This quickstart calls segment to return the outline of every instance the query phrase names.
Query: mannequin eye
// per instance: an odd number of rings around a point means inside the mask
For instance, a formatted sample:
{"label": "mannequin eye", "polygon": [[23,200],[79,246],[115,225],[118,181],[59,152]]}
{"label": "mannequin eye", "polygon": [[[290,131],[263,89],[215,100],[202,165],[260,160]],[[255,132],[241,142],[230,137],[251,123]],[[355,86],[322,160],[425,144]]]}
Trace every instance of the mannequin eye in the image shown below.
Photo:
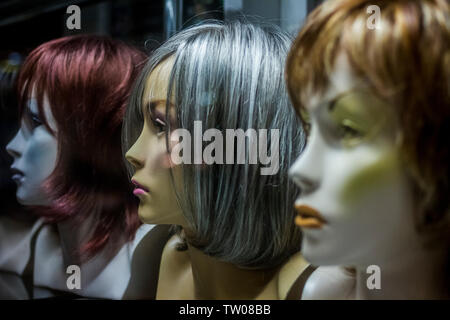
{"label": "mannequin eye", "polygon": [[43,123],[39,117],[38,115],[31,113],[29,115],[29,124],[32,130],[33,129],[34,129],[42,125],[43,125]]}
{"label": "mannequin eye", "polygon": [[166,128],[166,123],[162,120],[158,118],[152,118],[152,123],[153,125],[156,129],[158,134],[164,132]]}
{"label": "mannequin eye", "polygon": [[360,132],[351,126],[350,125],[342,124],[340,127],[341,132],[341,136],[344,138],[353,138],[358,137],[360,136]]}
{"label": "mannequin eye", "polygon": [[363,138],[363,134],[356,126],[352,121],[346,119],[342,121],[342,122],[339,126],[339,136],[341,140],[345,146],[353,146],[359,142]]}

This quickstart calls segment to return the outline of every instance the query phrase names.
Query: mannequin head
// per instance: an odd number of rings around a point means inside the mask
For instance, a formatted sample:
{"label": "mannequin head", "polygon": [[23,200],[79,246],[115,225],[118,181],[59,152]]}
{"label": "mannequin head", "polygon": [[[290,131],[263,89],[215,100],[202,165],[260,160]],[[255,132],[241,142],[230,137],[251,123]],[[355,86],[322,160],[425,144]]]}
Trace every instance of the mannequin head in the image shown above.
{"label": "mannequin head", "polygon": [[16,169],[17,197],[22,204],[37,206],[36,211],[50,222],[58,222],[70,219],[80,223],[93,216],[90,236],[79,250],[89,256],[93,255],[105,245],[108,240],[114,240],[113,234],[125,234],[127,239],[131,239],[138,225],[138,220],[135,213],[137,203],[129,194],[130,190],[125,169],[121,160],[120,133],[124,113],[131,86],[138,73],[145,58],[143,53],[120,42],[104,37],[88,35],[82,35],[57,39],[43,44],[31,52],[25,61],[19,75],[18,82],[19,106],[21,125],[17,134],[7,147],[8,151],[14,158],[12,167]]}
{"label": "mannequin head", "polygon": [[[196,247],[206,254],[241,267],[258,268],[267,268],[278,265],[298,249],[300,244],[300,234],[293,224],[295,214],[292,207],[297,191],[287,178],[287,170],[294,158],[300,153],[303,143],[303,131],[290,105],[283,79],[284,63],[291,39],[274,27],[260,27],[238,22],[223,24],[216,22],[192,27],[175,35],[153,53],[137,83],[127,111],[124,135],[124,144],[127,159],[134,167],[134,179],[146,192],[140,193],[139,215],[145,223],[177,224],[182,226],[188,244]],[[183,164],[175,165],[170,156],[173,141],[171,135],[175,129],[184,128],[194,136],[194,121],[201,121],[203,133],[210,128],[216,128],[225,134],[225,129],[241,129],[245,131],[249,128],[280,129],[280,147],[279,169],[277,174],[264,176],[260,174],[261,164],[205,164]]]}
{"label": "mannequin head", "polygon": [[[290,53],[287,64],[287,79],[289,92],[298,115],[309,128],[307,147],[290,170],[291,178],[302,188],[302,196],[297,199],[300,214],[297,221],[304,231],[302,252],[315,265],[365,265],[393,260],[401,254],[428,244],[439,245],[448,244],[449,206],[449,150],[448,139],[450,127],[450,45],[449,6],[447,1],[436,0],[414,1],[385,1],[345,0],[341,1],[327,1],[313,12],[298,36]],[[378,5],[381,13],[379,28],[371,29],[366,26],[368,15],[366,10],[369,5]],[[316,209],[312,214],[307,207]]]}

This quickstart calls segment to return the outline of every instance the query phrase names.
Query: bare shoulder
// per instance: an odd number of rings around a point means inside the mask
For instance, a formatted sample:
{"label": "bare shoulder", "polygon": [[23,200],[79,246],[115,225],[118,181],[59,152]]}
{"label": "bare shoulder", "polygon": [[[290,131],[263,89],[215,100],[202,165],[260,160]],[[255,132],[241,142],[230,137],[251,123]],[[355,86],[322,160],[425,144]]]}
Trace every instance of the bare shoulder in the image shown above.
{"label": "bare shoulder", "polygon": [[353,299],[356,281],[355,274],[345,268],[337,266],[320,266],[310,276],[305,284],[302,296],[302,300],[336,300]]}
{"label": "bare shoulder", "polygon": [[290,257],[288,261],[280,268],[277,279],[278,295],[280,299],[285,299],[287,296],[292,286],[309,265],[309,264],[304,258],[300,252],[298,252]]}

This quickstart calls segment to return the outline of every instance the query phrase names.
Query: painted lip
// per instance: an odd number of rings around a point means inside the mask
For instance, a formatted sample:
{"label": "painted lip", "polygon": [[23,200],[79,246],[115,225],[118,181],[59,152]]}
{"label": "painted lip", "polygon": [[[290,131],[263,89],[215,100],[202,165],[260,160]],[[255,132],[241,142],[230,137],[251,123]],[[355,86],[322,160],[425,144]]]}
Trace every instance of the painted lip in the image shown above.
{"label": "painted lip", "polygon": [[138,182],[134,179],[131,180],[131,181],[135,186],[135,190],[134,188],[133,194],[137,196],[142,195],[144,195],[148,193],[149,191],[150,190],[143,186]]}
{"label": "painted lip", "polygon": [[24,174],[22,171],[14,167],[11,167],[12,179],[17,185],[21,185],[23,183],[25,175]]}
{"label": "painted lip", "polygon": [[295,219],[295,224],[303,228],[321,229],[323,225],[327,223],[325,219],[322,216],[319,211],[309,206],[305,205],[296,204],[295,209],[297,212],[297,216]]}

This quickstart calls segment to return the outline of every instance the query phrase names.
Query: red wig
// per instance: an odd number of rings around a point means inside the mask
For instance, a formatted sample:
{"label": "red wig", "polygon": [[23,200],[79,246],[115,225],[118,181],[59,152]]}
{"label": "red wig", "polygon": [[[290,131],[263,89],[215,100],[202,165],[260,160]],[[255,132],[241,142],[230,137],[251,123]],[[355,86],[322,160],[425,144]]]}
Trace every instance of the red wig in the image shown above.
{"label": "red wig", "polygon": [[[124,164],[121,148],[121,133],[122,121],[133,82],[144,64],[146,57],[142,52],[123,43],[106,37],[90,35],[80,35],[61,38],[43,44],[31,52],[25,61],[18,77],[19,111],[26,121],[29,113],[25,112],[27,103],[33,93],[37,101],[39,115],[47,129],[56,136],[58,143],[58,157],[55,169],[43,186],[54,203],[38,213],[53,223],[71,219],[80,225],[89,217],[91,221],[89,236],[78,250],[83,259],[90,258],[103,249],[108,242],[112,242],[118,248],[125,236],[126,241],[132,240],[140,223],[137,213],[137,201],[133,195]],[[53,132],[46,119],[43,107],[44,96],[48,98],[50,108],[57,125],[57,133]]]}

